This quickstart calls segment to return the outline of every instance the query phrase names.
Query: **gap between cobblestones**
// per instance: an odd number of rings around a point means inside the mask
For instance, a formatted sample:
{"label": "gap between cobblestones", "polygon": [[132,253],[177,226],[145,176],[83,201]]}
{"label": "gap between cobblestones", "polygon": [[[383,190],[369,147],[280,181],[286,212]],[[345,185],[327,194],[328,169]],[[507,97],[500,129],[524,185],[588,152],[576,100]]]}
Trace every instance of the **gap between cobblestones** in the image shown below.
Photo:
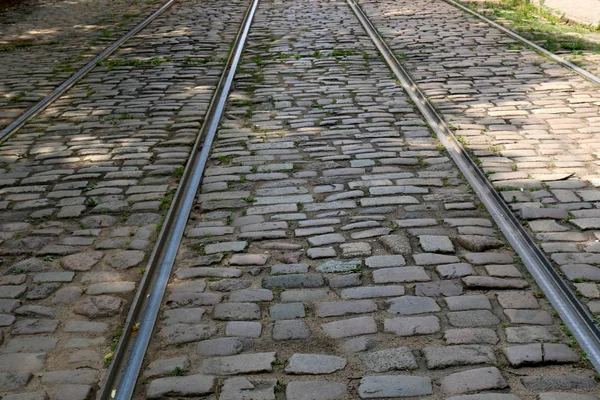
{"label": "gap between cobblestones", "polygon": [[489,219],[483,216],[450,159],[443,153],[404,93],[400,90],[345,3],[338,1],[291,3],[276,1],[261,3],[225,119],[218,132],[195,213],[190,220],[155,338],[135,398],[194,396],[224,399],[253,398],[303,400],[315,392],[332,399],[380,398],[459,399],[461,394],[484,393],[481,398],[524,399],[567,399],[552,391],[569,390],[593,400],[598,392],[590,370],[580,363],[580,354],[569,348],[549,305],[535,296],[511,251],[507,251]]}

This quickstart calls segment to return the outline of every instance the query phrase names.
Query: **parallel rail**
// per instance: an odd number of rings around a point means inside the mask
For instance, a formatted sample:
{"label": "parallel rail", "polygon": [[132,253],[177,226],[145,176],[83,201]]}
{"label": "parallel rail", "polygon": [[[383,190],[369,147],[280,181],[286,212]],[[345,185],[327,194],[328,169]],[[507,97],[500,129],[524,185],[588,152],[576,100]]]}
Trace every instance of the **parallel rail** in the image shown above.
{"label": "parallel rail", "polygon": [[90,61],[57,87],[48,95],[26,111],[10,124],[0,131],[0,143],[2,143],[14,134],[30,120],[40,113],[69,90],[75,84],[92,70],[95,66],[113,53],[128,40],[139,32],[174,4],[175,0],[168,0],[167,2],[128,32],[113,43],[102,52]]}
{"label": "parallel rail", "polygon": [[512,212],[445,123],[443,119],[419,88],[406,69],[400,63],[364,12],[354,0],[346,0],[349,5],[403,87],[424,117],[464,176],[486,208],[539,286],[586,353],[596,371],[600,372],[600,331],[593,321],[591,315],[556,271],[552,264],[521,225]]}
{"label": "parallel rail", "polygon": [[129,311],[124,328],[98,397],[101,400],[115,399],[120,400],[128,400],[132,398],[145,355],[157,320],[164,295],[168,284],[185,228],[197,194],[210,153],[211,148],[243,50],[259,0],[251,0],[228,60],[209,106],[204,123],[197,138],[171,206],[147,265],[146,270]]}

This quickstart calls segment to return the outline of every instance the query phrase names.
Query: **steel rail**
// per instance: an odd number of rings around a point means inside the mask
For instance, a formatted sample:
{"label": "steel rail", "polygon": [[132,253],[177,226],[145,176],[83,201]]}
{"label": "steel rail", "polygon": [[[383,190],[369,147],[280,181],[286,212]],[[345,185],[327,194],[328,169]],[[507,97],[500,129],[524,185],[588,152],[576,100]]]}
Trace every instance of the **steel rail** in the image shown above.
{"label": "steel rail", "polygon": [[452,133],[440,115],[419,88],[408,72],[398,60],[360,7],[352,0],[346,0],[349,5],[403,87],[424,117],[462,173],[518,255],[527,269],[579,343],[596,370],[600,373],[600,331],[593,321],[591,316],[522,226],[503,200]]}
{"label": "steel rail", "polygon": [[129,400],[133,395],[142,365],[159,313],[162,302],[189,216],[195,202],[196,197],[210,153],[211,147],[217,131],[243,50],[259,0],[251,0],[236,38],[231,52],[208,108],[205,120],[198,135],[171,206],[168,212],[138,290],[129,311],[122,334],[110,365],[98,399],[103,400],[111,399]]}
{"label": "steel rail", "polygon": [[97,64],[105,59],[118,49],[122,44],[135,35],[174,4],[175,0],[168,0],[167,2],[128,32],[104,50],[57,87],[48,95],[33,106],[28,109],[9,125],[0,131],[0,143],[4,142],[30,120],[36,116],[71,88],[76,83],[93,69]]}
{"label": "steel rail", "polygon": [[532,48],[537,52],[551,59],[591,81],[599,85],[600,85],[600,77],[588,71],[583,69],[559,56],[558,55],[547,50],[535,43],[527,39],[510,29],[461,4],[454,0],[442,0],[447,3],[456,7],[486,22],[488,24],[500,30],[515,39],[527,45]]}

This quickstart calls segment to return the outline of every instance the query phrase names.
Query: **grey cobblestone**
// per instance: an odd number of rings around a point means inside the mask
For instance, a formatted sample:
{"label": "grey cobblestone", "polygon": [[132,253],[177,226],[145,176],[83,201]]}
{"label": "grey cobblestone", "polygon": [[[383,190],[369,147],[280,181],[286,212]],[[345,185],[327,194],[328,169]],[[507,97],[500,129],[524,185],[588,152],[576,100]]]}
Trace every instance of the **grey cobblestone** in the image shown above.
{"label": "grey cobblestone", "polygon": [[[285,397],[300,400],[317,391],[324,398],[441,398],[488,391],[532,399],[542,393],[541,388],[529,389],[520,382],[520,372],[508,362],[503,350],[516,346],[549,345],[555,360],[526,366],[528,376],[589,377],[592,372],[576,363],[562,346],[569,340],[562,334],[549,306],[535,296],[531,279],[517,268],[517,258],[481,210],[456,169],[398,86],[345,2],[334,0],[293,3],[277,1],[260,3],[207,167],[206,176],[186,232],[177,260],[177,272],[170,283],[156,337],[151,341],[147,362],[188,356],[190,363],[183,376],[201,373],[220,375],[213,388],[222,398],[267,397],[286,383]],[[173,187],[159,176],[114,176],[98,196],[134,196],[136,203],[153,201]],[[103,231],[96,242],[125,238],[118,248],[103,250],[106,254],[91,270],[106,266],[106,257],[129,249],[129,231],[111,232],[122,227],[117,219],[94,220]],[[555,189],[535,180],[540,190],[515,190],[530,203],[556,205],[546,201]],[[560,254],[561,265],[594,263],[593,255],[572,257],[568,251]],[[528,180],[513,171],[498,167],[495,183]],[[129,162],[144,160],[154,148],[143,140]],[[344,367],[329,368],[315,360],[325,356],[344,358]],[[159,211],[136,211],[135,222],[159,215]],[[137,267],[118,271],[127,283]],[[287,368],[304,376],[289,376],[274,385]],[[537,326],[548,331],[510,331],[514,328]],[[561,219],[537,218],[528,221],[550,220],[562,227],[569,225]],[[540,234],[565,234],[549,225]],[[152,382],[139,382],[139,394],[147,391]],[[509,75],[518,64],[510,64],[499,76]],[[438,1],[422,4],[427,11],[437,7]],[[308,355],[311,362],[297,363],[298,355]],[[462,97],[461,88],[441,88]],[[181,149],[165,149],[158,154],[178,154]],[[579,187],[564,187],[578,199]],[[492,96],[478,112],[494,106]],[[581,392],[597,394],[596,387],[582,388]],[[254,356],[267,353],[268,360],[255,361]],[[115,183],[137,180],[126,188]],[[522,86],[516,85],[515,96],[523,94]],[[573,243],[554,236],[554,243]],[[168,112],[178,101],[156,112]],[[327,380],[309,374],[327,373]],[[91,286],[76,279],[71,285]],[[504,135],[496,126],[488,131]],[[572,215],[576,218],[596,218],[588,215]],[[486,39],[487,46],[496,46],[495,41]],[[469,44],[462,44],[461,51],[468,52]],[[463,34],[453,40],[468,41]],[[540,307],[533,308],[532,295]],[[478,26],[474,34],[486,31]],[[553,365],[562,359],[567,365]],[[359,376],[361,383],[348,379]]]}

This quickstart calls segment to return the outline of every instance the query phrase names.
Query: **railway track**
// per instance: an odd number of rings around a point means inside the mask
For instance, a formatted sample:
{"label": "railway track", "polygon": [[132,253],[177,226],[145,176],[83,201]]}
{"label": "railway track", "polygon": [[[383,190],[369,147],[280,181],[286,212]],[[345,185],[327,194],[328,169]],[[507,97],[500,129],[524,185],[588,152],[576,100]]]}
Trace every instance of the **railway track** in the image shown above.
{"label": "railway track", "polygon": [[153,0],[133,0],[123,4],[102,0],[92,3],[74,3],[66,1],[52,1],[42,0],[33,2],[27,1],[12,5],[5,4],[0,19],[2,26],[2,36],[0,40],[0,53],[2,57],[2,78],[0,82],[0,129],[6,128],[14,119],[41,100],[75,72],[135,25],[136,21],[142,20],[161,5]]}
{"label": "railway track", "polygon": [[158,9],[104,50],[76,72],[43,99],[32,107],[28,109],[10,124],[0,131],[0,144],[5,141],[27,122],[35,117],[56,100],[63,95],[76,83],[90,72],[95,66],[103,61],[113,53],[128,40],[135,35],[174,4],[174,0],[169,0]]}
{"label": "railway track", "polygon": [[[508,399],[542,397],[566,387],[584,397],[598,394],[589,366],[575,363],[589,361],[597,370],[600,365],[599,334],[593,318],[540,250],[446,124],[443,116],[428,100],[364,12],[353,0],[303,4],[251,1],[205,113],[194,120],[203,121],[185,168],[179,169],[177,189],[168,199],[170,206],[131,305],[98,398],[159,398],[165,396],[211,396],[215,398],[283,398],[299,400],[316,391],[326,398],[370,398],[409,396],[432,399],[483,391],[500,391]],[[576,338],[584,352],[567,347],[570,335]],[[497,239],[496,224],[509,245]],[[564,334],[550,303],[565,324]],[[476,206],[480,201],[490,214]],[[393,83],[397,78],[406,92]]]}

